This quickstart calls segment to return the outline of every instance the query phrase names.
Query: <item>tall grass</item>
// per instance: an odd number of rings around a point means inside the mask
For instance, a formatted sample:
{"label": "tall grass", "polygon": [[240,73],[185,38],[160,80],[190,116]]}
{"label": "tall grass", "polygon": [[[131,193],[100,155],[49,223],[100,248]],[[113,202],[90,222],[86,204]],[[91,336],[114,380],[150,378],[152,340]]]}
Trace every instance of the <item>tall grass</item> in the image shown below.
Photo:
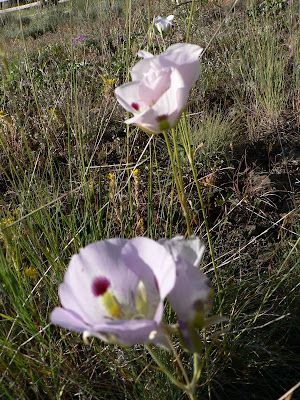
{"label": "tall grass", "polygon": [[[72,399],[179,399],[183,397],[165,378],[142,347],[122,348],[94,341],[85,346],[79,336],[49,325],[49,313],[58,302],[57,289],[72,254],[90,242],[114,236],[130,237],[141,235],[156,238],[186,233],[186,222],[164,138],[159,136],[150,138],[136,128],[124,129],[122,112],[116,105],[113,94],[114,85],[124,83],[136,59],[135,52],[142,47],[157,52],[172,43],[184,40],[188,22],[190,41],[205,46],[225,16],[226,10],[205,2],[187,3],[176,8],[176,26],[171,35],[163,39],[150,32],[152,15],[171,13],[170,2],[145,3],[128,1],[116,15],[107,2],[76,3],[50,33],[38,35],[36,40],[21,34],[8,39],[9,23],[3,28],[6,38],[1,55],[0,116],[0,279],[0,313],[1,323],[0,344],[1,396],[5,399]],[[204,364],[198,393],[199,398],[222,399],[275,399],[296,382],[299,371],[299,312],[299,199],[296,194],[295,160],[296,136],[299,132],[298,95],[299,28],[290,9],[267,15],[246,5],[230,14],[204,55],[201,79],[194,90],[189,108],[172,137],[177,150],[173,165],[182,172],[181,188],[184,192],[191,231],[210,243],[202,268],[211,278],[216,292],[218,276],[221,284],[213,312],[218,312],[219,307],[229,320],[222,331],[213,328],[207,332],[202,354]],[[281,141],[290,158],[285,160],[271,133],[275,122],[282,130]],[[78,32],[87,35],[89,40],[75,47],[70,44]],[[163,351],[160,356],[177,373],[171,356]],[[190,373],[192,361],[188,355],[182,354],[185,367]],[[286,185],[286,162],[293,190]],[[19,18],[23,34],[28,29]],[[50,18],[52,10],[45,10],[45,18]],[[12,42],[16,46],[9,52]]]}

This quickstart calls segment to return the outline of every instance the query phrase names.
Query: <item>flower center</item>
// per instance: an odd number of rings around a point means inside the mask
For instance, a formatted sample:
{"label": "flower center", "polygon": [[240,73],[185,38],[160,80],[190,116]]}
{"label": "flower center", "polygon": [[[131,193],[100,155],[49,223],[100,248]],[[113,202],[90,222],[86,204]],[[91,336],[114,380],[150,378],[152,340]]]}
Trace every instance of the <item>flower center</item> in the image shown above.
{"label": "flower center", "polygon": [[171,68],[167,67],[168,68],[158,68],[154,67],[149,69],[151,70],[145,74],[144,78],[140,81],[139,88],[139,96],[143,103],[149,107],[152,107],[163,94],[169,89],[171,82]]}
{"label": "flower center", "polygon": [[148,304],[148,299],[146,289],[144,283],[140,280],[138,284],[135,293],[132,293],[132,301],[128,304],[121,304],[116,297],[112,291],[107,289],[111,286],[110,282],[105,276],[101,276],[94,279],[92,283],[91,289],[94,296],[99,298],[101,302],[107,313],[107,316],[113,319],[139,319],[147,317],[149,309]]}
{"label": "flower center", "polygon": [[114,319],[119,319],[124,317],[122,308],[120,304],[114,295],[109,291],[107,291],[102,297],[102,303],[110,317]]}

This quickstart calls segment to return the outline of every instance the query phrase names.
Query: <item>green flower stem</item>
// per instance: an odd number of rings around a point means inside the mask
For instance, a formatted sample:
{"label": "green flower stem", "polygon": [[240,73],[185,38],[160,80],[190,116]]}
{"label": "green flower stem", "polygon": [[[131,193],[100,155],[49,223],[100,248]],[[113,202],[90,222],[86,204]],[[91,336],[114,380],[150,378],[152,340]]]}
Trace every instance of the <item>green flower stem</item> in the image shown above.
{"label": "green flower stem", "polygon": [[168,343],[173,353],[178,366],[181,371],[182,374],[187,385],[188,386],[190,386],[190,382],[184,367],[181,361],[180,356],[179,356],[173,343],[169,336],[167,337]]}
{"label": "green flower stem", "polygon": [[192,2],[189,15],[187,31],[186,36],[186,41],[188,44],[190,34],[192,19],[193,19],[195,3],[195,0],[192,0]]}
{"label": "green flower stem", "polygon": [[194,181],[195,181],[199,199],[201,207],[203,218],[206,230],[207,238],[212,262],[217,285],[218,293],[219,306],[219,310],[222,316],[222,288],[219,274],[217,264],[215,258],[214,248],[213,245],[208,223],[205,206],[199,181],[197,176],[197,172],[195,167],[194,160],[193,152],[191,149],[191,154],[189,158],[190,165],[192,170]]}
{"label": "green flower stem", "polygon": [[190,399],[191,400],[197,400],[197,398],[195,394],[191,391],[190,392],[186,392]]}
{"label": "green flower stem", "polygon": [[148,346],[145,346],[147,350],[153,359],[162,371],[169,379],[172,383],[182,390],[186,392],[186,391],[188,388],[182,383],[174,377],[172,373],[161,360],[159,356],[153,349],[150,345],[146,345]]}
{"label": "green flower stem", "polygon": [[222,316],[222,304],[223,300],[222,295],[222,288],[215,256],[213,244],[210,232],[209,227],[208,221],[206,213],[206,209],[203,198],[200,184],[198,178],[196,169],[194,161],[194,152],[191,145],[190,140],[189,131],[187,125],[186,116],[185,114],[183,119],[184,121],[185,127],[184,131],[188,134],[182,134],[182,140],[185,151],[189,161],[193,176],[196,186],[202,212],[203,219],[205,226],[210,253],[217,285],[218,293],[219,307],[219,311]]}
{"label": "green flower stem", "polygon": [[194,353],[193,358],[194,366],[193,377],[191,383],[191,388],[194,393],[196,386],[201,376],[203,367],[205,362],[205,357],[202,357],[201,362],[200,361],[200,357],[198,353]]}
{"label": "green flower stem", "polygon": [[198,377],[200,368],[199,367],[199,357],[198,353],[194,353],[193,356],[193,363],[194,361],[193,369],[194,367],[192,382],[192,386],[195,386],[197,383],[199,378]]}
{"label": "green flower stem", "polygon": [[[192,387],[191,383],[187,382],[187,386],[182,383],[172,375],[172,373],[161,360],[159,356],[153,349],[150,345],[147,345],[146,348],[153,359],[165,375],[169,378],[170,382],[171,382],[187,394],[190,399],[191,400],[197,400],[196,395],[195,397],[194,388],[196,387]],[[172,345],[172,350],[174,349],[175,350],[176,356],[176,360],[178,363],[178,358],[179,358],[175,349],[174,348],[173,344]],[[180,360],[180,363],[183,369],[184,371],[184,369]],[[185,370],[185,379],[187,378],[186,374]]]}
{"label": "green flower stem", "polygon": [[132,20],[131,22],[132,14],[132,0],[126,0],[126,34],[127,38],[126,43],[125,61],[126,69],[126,81],[128,81],[130,74],[130,62],[131,42],[131,26]]}
{"label": "green flower stem", "polygon": [[[126,36],[127,36],[125,52],[126,77],[126,81],[128,81],[130,77],[130,57],[131,49],[132,15],[132,0],[126,0]],[[130,219],[132,220],[134,207],[133,204],[132,191],[131,187],[130,172],[131,171],[127,170],[127,183],[128,187],[129,201]],[[131,152],[130,143],[130,129],[127,124],[126,133],[126,164],[128,165],[130,161],[130,150]],[[122,225],[122,219],[121,222]]]}
{"label": "green flower stem", "polygon": [[173,136],[174,146],[174,152],[173,153],[168,134],[166,131],[163,131],[164,138],[166,143],[171,164],[174,176],[176,187],[178,194],[179,199],[182,209],[186,221],[188,237],[192,235],[192,232],[190,220],[189,213],[184,192],[184,186],[182,176],[182,172],[180,167],[177,168],[174,158],[174,154],[175,153],[176,158],[177,162],[179,161],[177,144]]}

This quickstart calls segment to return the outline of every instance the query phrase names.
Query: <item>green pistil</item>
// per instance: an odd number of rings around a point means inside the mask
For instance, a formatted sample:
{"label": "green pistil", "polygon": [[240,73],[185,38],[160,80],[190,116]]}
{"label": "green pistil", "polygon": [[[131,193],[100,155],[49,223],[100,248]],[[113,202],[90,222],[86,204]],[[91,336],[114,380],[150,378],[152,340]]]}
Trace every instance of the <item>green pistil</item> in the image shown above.
{"label": "green pistil", "polygon": [[158,116],[156,119],[158,123],[159,129],[161,131],[166,130],[170,128],[170,125],[168,120],[168,116],[166,115],[160,115],[162,116]]}
{"label": "green pistil", "polygon": [[135,300],[135,303],[136,309],[139,315],[144,316],[146,316],[148,312],[148,307],[147,294],[145,286],[143,282],[141,280],[138,284]]}
{"label": "green pistil", "polygon": [[135,310],[133,310],[119,303],[119,302],[115,296],[111,291],[107,290],[100,298],[103,305],[108,315],[109,316],[114,319],[127,319],[125,320],[134,319],[138,319],[145,318],[148,313],[148,300],[146,290],[144,283],[141,280],[138,284],[137,289],[135,296]]}

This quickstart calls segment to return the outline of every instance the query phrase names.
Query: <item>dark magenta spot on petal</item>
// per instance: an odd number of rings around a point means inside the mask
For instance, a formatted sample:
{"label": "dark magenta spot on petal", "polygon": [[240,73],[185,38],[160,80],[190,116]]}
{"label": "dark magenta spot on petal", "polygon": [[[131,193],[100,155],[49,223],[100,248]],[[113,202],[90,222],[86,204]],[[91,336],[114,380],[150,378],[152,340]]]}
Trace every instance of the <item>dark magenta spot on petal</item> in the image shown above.
{"label": "dark magenta spot on petal", "polygon": [[110,281],[105,277],[102,276],[95,278],[92,284],[92,292],[94,295],[95,296],[99,296],[104,294],[107,290],[110,285]]}
{"label": "dark magenta spot on petal", "polygon": [[134,108],[137,112],[140,108],[140,107],[138,103],[133,102],[131,105],[133,109]]}

